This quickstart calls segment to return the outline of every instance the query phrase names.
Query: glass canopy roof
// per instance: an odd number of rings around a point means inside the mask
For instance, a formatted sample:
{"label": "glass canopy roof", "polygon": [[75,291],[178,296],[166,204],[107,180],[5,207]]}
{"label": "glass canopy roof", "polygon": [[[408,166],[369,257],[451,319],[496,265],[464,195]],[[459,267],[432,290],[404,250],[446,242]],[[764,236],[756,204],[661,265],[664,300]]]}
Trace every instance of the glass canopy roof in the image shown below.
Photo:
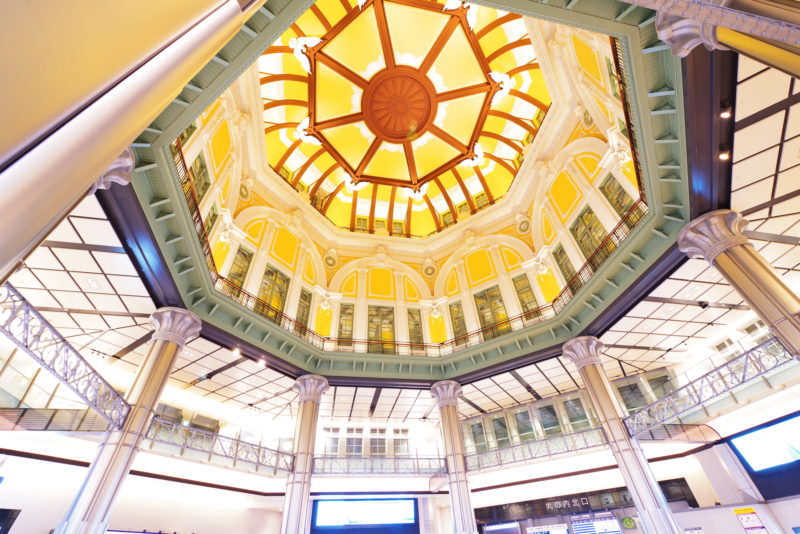
{"label": "glass canopy roof", "polygon": [[362,0],[351,5],[348,0],[318,0],[259,60],[268,162],[273,169],[337,226],[355,231],[424,236],[436,232],[497,201],[506,194],[522,162],[525,147],[534,139],[551,101],[522,17],[454,0],[443,4],[426,0]]}

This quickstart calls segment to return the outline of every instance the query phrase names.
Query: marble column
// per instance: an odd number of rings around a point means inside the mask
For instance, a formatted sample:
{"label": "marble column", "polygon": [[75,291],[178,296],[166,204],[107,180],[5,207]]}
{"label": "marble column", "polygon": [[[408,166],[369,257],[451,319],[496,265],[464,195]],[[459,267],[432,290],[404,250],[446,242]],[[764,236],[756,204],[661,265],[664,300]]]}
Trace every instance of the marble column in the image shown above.
{"label": "marble column", "polygon": [[662,492],[650,468],[646,457],[638,441],[630,437],[623,420],[624,412],[613,392],[612,388],[603,368],[601,358],[604,347],[600,340],[592,336],[581,336],[566,342],[562,347],[562,355],[570,359],[578,369],[614,456],[639,514],[642,529],[645,534],[679,534],[684,531],[676,524]]}
{"label": "marble column", "polygon": [[464,261],[460,260],[454,264],[460,291],[461,304],[467,332],[475,332],[481,329],[481,324],[478,315],[474,298],[470,289],[468,279],[466,273]]}
{"label": "marble column", "polygon": [[494,244],[489,246],[489,250],[490,256],[494,264],[497,275],[498,286],[505,306],[507,315],[509,318],[518,316],[522,314],[522,310],[516,290],[502,258],[499,245]]}
{"label": "marble column", "polygon": [[398,271],[394,271],[395,299],[395,317],[394,340],[398,343],[397,348],[398,354],[407,355],[411,353],[411,348],[409,345],[410,337],[409,332],[408,309],[405,291],[405,273]]}
{"label": "marble column", "polygon": [[446,464],[448,472],[448,479],[454,534],[477,534],[475,515],[472,507],[470,491],[467,477],[465,459],[465,450],[457,406],[458,398],[461,393],[461,386],[453,380],[445,380],[434,383],[431,387],[431,394],[436,399],[439,410],[444,444]]}
{"label": "marble column", "polygon": [[311,514],[310,509],[310,489],[313,466],[313,457],[317,424],[319,416],[319,407],[322,395],[328,390],[329,384],[323,376],[311,374],[301,376],[296,380],[294,388],[299,394],[299,405],[294,440],[294,469],[287,482],[280,534],[304,534],[308,532]]}
{"label": "marble column", "polygon": [[202,323],[197,315],[184,309],[167,307],[156,310],[150,318],[154,328],[149,352],[139,369],[126,397],[131,409],[122,427],[108,432],[105,436],[80,490],[70,507],[64,519],[55,530],[55,534],[95,534],[105,532],[115,500],[137,454],[142,438],[146,435],[159,400],[175,361],[185,344],[199,335]]}
{"label": "marble column", "polygon": [[783,345],[796,357],[800,357],[800,299],[785,283],[764,257],[758,253],[743,233],[748,223],[739,213],[729,210],[716,210],[694,219],[682,229],[678,237],[678,248],[692,258],[702,258],[718,269],[731,286],[735,288],[748,305],[771,330]]}
{"label": "marble column", "polygon": [[353,319],[353,339],[358,341],[354,343],[354,351],[364,353],[368,351],[368,344],[365,342],[368,337],[368,305],[367,301],[368,285],[367,281],[368,269],[360,267],[357,271],[357,291]]}
{"label": "marble column", "polygon": [[294,270],[291,276],[287,292],[286,301],[284,310],[286,315],[296,320],[301,292],[303,288],[303,281],[305,266],[309,251],[308,246],[300,243]]}

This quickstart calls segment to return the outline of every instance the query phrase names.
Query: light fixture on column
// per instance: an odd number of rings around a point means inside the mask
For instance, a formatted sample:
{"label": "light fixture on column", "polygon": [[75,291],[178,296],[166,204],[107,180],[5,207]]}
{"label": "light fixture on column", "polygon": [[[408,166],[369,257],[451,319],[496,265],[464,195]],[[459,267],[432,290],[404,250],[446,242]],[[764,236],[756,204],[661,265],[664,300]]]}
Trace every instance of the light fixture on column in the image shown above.
{"label": "light fixture on column", "polygon": [[718,157],[721,161],[726,161],[730,160],[731,155],[729,147],[727,144],[726,144],[719,146],[719,150]]}
{"label": "light fixture on column", "polygon": [[720,118],[724,119],[728,119],[732,117],[732,111],[731,107],[730,102],[726,100],[721,104]]}
{"label": "light fixture on column", "polygon": [[265,368],[266,366],[266,360],[262,358],[261,357],[258,361],[258,366],[261,368]]}

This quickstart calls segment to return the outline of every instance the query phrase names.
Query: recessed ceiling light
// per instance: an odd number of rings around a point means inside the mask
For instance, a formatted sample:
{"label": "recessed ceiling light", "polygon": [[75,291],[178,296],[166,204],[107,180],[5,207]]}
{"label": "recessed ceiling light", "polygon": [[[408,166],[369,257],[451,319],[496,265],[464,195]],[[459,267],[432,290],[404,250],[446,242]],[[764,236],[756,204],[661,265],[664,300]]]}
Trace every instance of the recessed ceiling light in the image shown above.
{"label": "recessed ceiling light", "polygon": [[730,109],[725,109],[720,112],[720,118],[724,119],[728,119],[732,117],[732,113]]}
{"label": "recessed ceiling light", "polygon": [[86,277],[86,280],[89,286],[94,289],[100,289],[100,285],[96,278],[90,277]]}
{"label": "recessed ceiling light", "polygon": [[258,366],[262,368],[266,367],[266,361],[263,359],[259,359],[258,364]]}
{"label": "recessed ceiling light", "polygon": [[231,350],[233,356],[238,357],[241,355],[241,351],[238,347]]}

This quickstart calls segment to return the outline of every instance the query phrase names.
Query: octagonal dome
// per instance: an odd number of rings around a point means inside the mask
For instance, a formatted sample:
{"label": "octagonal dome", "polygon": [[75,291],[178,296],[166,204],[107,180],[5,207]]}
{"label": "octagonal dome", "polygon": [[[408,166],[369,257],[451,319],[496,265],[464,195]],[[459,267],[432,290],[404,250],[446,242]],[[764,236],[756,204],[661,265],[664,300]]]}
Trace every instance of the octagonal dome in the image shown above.
{"label": "octagonal dome", "polygon": [[522,17],[460,2],[442,4],[423,0],[372,0],[350,7],[332,0],[319,0],[259,60],[268,164],[336,226],[355,231],[381,232],[408,237],[430,235],[498,201],[507,192],[521,164],[526,146],[534,139],[551,101]]}

